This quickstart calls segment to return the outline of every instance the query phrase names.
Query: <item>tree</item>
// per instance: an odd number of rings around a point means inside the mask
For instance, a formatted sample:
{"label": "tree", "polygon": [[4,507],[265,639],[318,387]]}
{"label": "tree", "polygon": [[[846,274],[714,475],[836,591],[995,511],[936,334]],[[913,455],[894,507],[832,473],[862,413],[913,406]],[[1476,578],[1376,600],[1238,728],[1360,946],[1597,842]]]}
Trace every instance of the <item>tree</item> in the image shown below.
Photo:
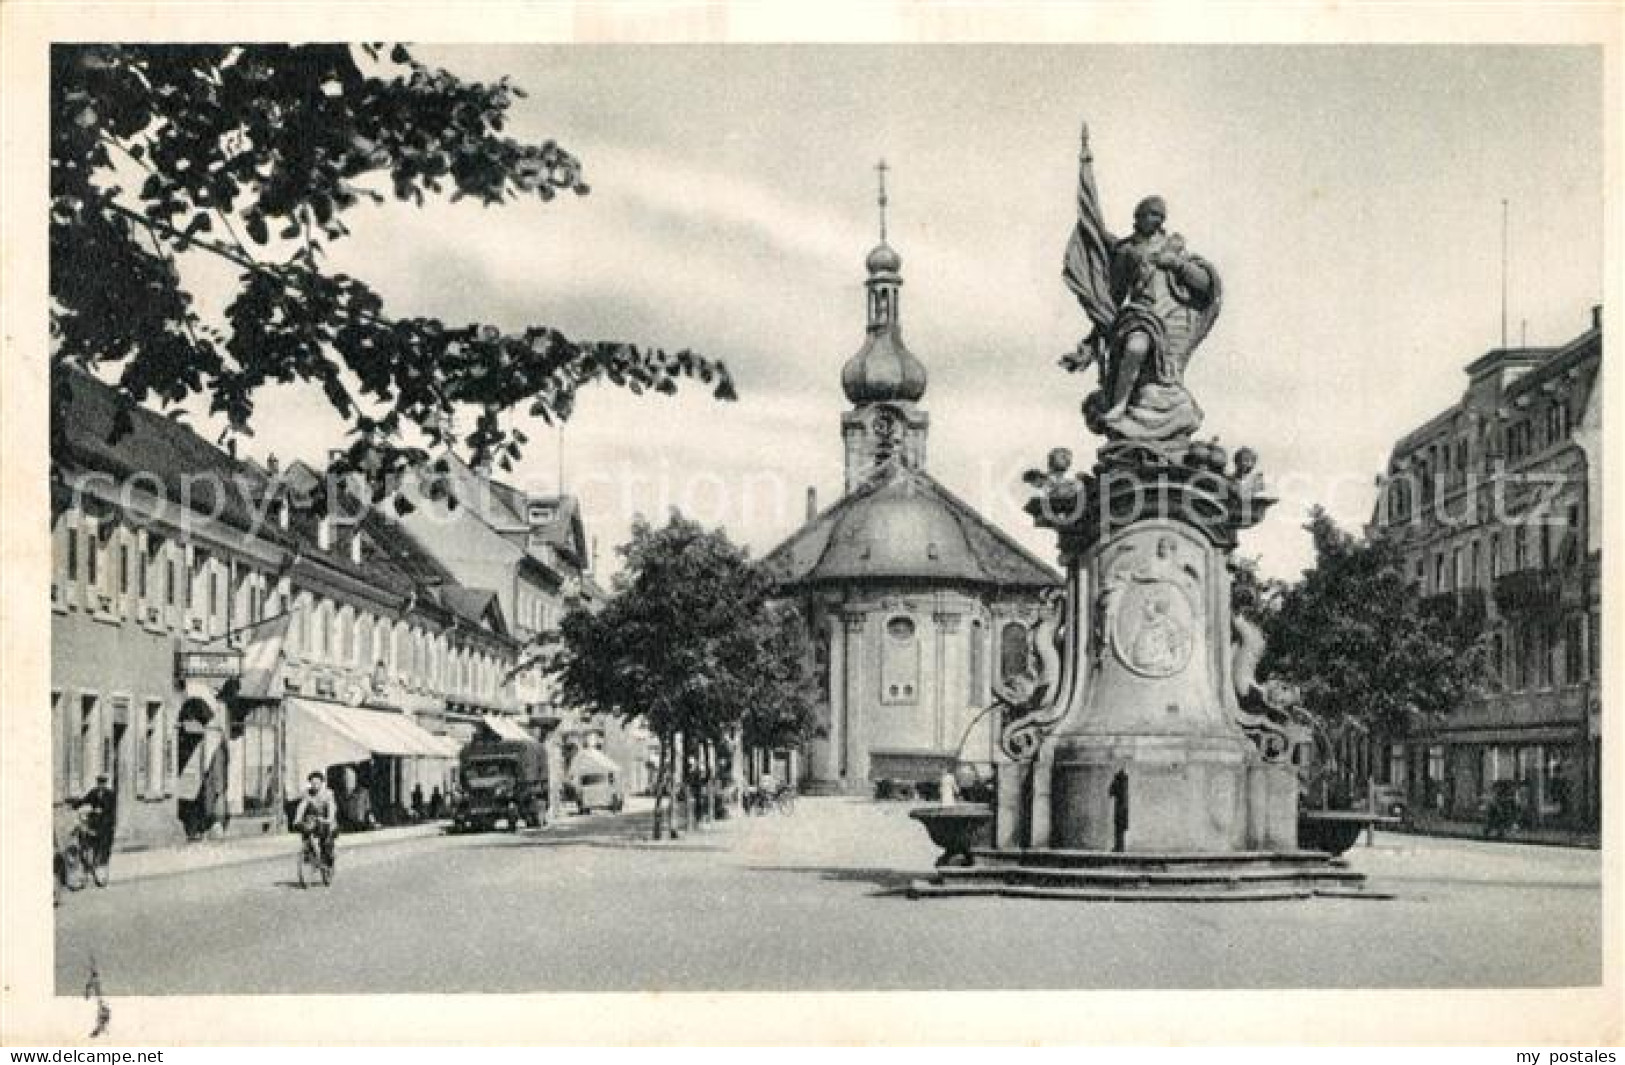
{"label": "tree", "polygon": [[[51,117],[50,298],[55,361],[113,372],[127,400],[175,404],[204,391],[232,434],[250,434],[256,394],[267,383],[314,382],[355,436],[343,462],[372,476],[377,502],[391,475],[422,461],[426,451],[403,445],[403,431],[415,426],[432,446],[465,446],[474,465],[491,459],[510,469],[526,439],[501,424],[500,412],[522,406],[547,421],[568,417],[577,387],[600,379],[641,392],[672,392],[679,377],[698,378],[724,400],[734,396],[726,367],[683,350],[672,354],[617,341],[573,341],[545,324],[510,333],[488,324],[385,317],[382,299],[359,278],[324,270],[326,248],[349,232],[345,219],[359,204],[396,200],[421,205],[429,194],[475,198],[487,206],[589,192],[578,159],[555,142],[522,143],[501,133],[520,88],[504,78],[493,84],[472,83],[420,62],[402,45],[72,45],[52,47]],[[179,263],[198,253],[224,258],[237,269],[235,290],[214,320],[183,284]],[[478,412],[470,432],[455,441],[447,428],[459,406]]]}
{"label": "tree", "polygon": [[1323,509],[1316,507],[1307,526],[1314,542],[1316,565],[1276,597],[1265,596],[1264,628],[1268,641],[1261,670],[1285,680],[1300,692],[1305,708],[1331,730],[1350,725],[1369,735],[1402,739],[1421,722],[1447,715],[1470,696],[1483,677],[1486,662],[1484,633],[1469,614],[1425,602],[1406,577],[1399,550],[1388,541],[1362,541],[1341,530]]}
{"label": "tree", "polygon": [[774,583],[722,531],[710,531],[674,512],[666,525],[657,529],[641,518],[634,522],[631,541],[619,549],[626,563],[606,601],[596,610],[574,609],[561,622],[558,652],[546,667],[558,678],[563,699],[628,721],[642,719],[660,742],[654,833],[660,839],[663,802],[675,785],[679,742],[687,754],[726,742],[739,730],[754,742],[797,743],[810,732],[813,713],[813,683],[805,622],[794,608],[773,602]]}

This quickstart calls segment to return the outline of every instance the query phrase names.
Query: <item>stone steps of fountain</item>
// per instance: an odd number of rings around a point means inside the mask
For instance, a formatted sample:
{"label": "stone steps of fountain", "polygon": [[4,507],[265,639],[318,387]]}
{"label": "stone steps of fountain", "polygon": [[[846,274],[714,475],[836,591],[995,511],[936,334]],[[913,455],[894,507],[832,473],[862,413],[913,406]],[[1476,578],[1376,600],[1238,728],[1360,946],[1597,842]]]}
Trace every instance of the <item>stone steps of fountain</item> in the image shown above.
{"label": "stone steps of fountain", "polygon": [[1115,852],[1051,849],[1015,850],[979,849],[973,852],[978,867],[1008,868],[1013,867],[1036,868],[1153,870],[1176,870],[1305,869],[1347,868],[1347,861],[1316,851],[1257,851],[1198,853]]}
{"label": "stone steps of fountain", "polygon": [[914,881],[909,892],[914,898],[981,895],[1107,901],[1259,901],[1309,898],[1316,895],[1362,898],[1392,897],[1366,888],[1366,878],[1343,861],[1317,852],[1248,852],[1209,854],[1149,854],[1047,850],[1039,851],[978,851],[975,866],[941,868],[929,879]]}
{"label": "stone steps of fountain", "polygon": [[1346,868],[1240,868],[1222,869],[1194,868],[1173,870],[1161,869],[1077,869],[1027,866],[973,867],[940,869],[938,879],[944,882],[997,882],[1033,886],[1136,888],[1175,886],[1186,889],[1210,887],[1225,890],[1241,885],[1304,883],[1314,886],[1351,885],[1363,883],[1365,875]]}
{"label": "stone steps of fountain", "polygon": [[917,880],[910,885],[909,895],[914,898],[994,896],[1002,897],[1105,902],[1216,902],[1289,901],[1307,899],[1319,893],[1313,886],[1301,884],[1235,887],[1226,890],[1150,889],[1125,890],[1102,887],[1068,887],[1014,884],[1003,882],[984,883],[957,881],[948,882]]}

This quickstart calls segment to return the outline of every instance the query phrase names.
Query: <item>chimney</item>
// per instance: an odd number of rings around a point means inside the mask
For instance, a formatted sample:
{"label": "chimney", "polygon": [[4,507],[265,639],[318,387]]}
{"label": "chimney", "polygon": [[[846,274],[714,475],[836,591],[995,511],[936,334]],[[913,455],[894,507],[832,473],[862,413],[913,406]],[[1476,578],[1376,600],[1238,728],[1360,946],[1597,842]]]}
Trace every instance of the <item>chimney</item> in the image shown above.
{"label": "chimney", "polygon": [[1592,328],[1598,330],[1602,329],[1602,314],[1603,308],[1601,303],[1592,305],[1591,312]]}
{"label": "chimney", "polygon": [[806,519],[810,522],[817,514],[817,493],[815,487],[809,486],[806,491]]}

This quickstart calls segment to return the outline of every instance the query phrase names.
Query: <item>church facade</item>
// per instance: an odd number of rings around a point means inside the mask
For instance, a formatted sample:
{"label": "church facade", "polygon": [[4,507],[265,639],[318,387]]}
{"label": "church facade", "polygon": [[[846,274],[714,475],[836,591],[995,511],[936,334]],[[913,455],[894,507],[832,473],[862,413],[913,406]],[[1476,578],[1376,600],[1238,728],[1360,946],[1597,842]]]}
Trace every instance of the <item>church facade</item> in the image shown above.
{"label": "church facade", "polygon": [[921,404],[927,387],[927,369],[904,345],[900,324],[901,258],[885,241],[867,257],[867,330],[862,347],[842,368],[841,384],[851,406],[840,419],[846,470],[843,496],[784,541],[764,561],[785,596],[798,600],[809,623],[820,685],[820,736],[808,743],[800,787],[809,792],[865,794],[882,781],[934,781],[961,760],[990,767],[996,747],[997,713],[988,713],[996,686],[1032,676],[1031,635],[1044,593],[1061,585],[1057,574],[929,475],[926,463],[929,417]]}

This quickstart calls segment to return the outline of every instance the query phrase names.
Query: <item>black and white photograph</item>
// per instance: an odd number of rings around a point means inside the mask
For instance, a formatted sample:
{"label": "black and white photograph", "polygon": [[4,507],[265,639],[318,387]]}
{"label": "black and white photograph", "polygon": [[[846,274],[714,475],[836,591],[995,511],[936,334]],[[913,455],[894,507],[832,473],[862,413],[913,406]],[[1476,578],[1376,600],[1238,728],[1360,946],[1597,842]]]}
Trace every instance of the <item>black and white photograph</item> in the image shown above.
{"label": "black and white photograph", "polygon": [[[735,6],[702,9],[700,32],[639,34],[609,5],[575,5],[576,37],[316,19],[278,30],[270,4],[161,33],[82,21],[12,48],[6,91],[24,88],[34,137],[8,137],[7,244],[5,547],[6,908],[8,993],[37,978],[52,1020],[7,1022],[8,1043],[139,1043],[143,1010],[233,1027],[209,1002],[393,996],[711,996],[899,992],[1159,992],[1169,1014],[1187,992],[1564,992],[1577,1008],[1545,1041],[1618,1040],[1617,964],[1606,961],[1605,798],[1617,796],[1603,708],[1618,680],[1606,579],[1603,341],[1617,284],[1619,7],[1564,8],[1549,34],[1234,40],[1087,32],[955,37],[947,5],[920,5],[894,34],[753,36]],[[1296,1039],[1336,1038],[1334,1026],[1263,998],[1251,1008]],[[1408,1040],[1476,1041],[1445,1011],[1405,1021]],[[299,1037],[262,1018],[248,1041]]]}

